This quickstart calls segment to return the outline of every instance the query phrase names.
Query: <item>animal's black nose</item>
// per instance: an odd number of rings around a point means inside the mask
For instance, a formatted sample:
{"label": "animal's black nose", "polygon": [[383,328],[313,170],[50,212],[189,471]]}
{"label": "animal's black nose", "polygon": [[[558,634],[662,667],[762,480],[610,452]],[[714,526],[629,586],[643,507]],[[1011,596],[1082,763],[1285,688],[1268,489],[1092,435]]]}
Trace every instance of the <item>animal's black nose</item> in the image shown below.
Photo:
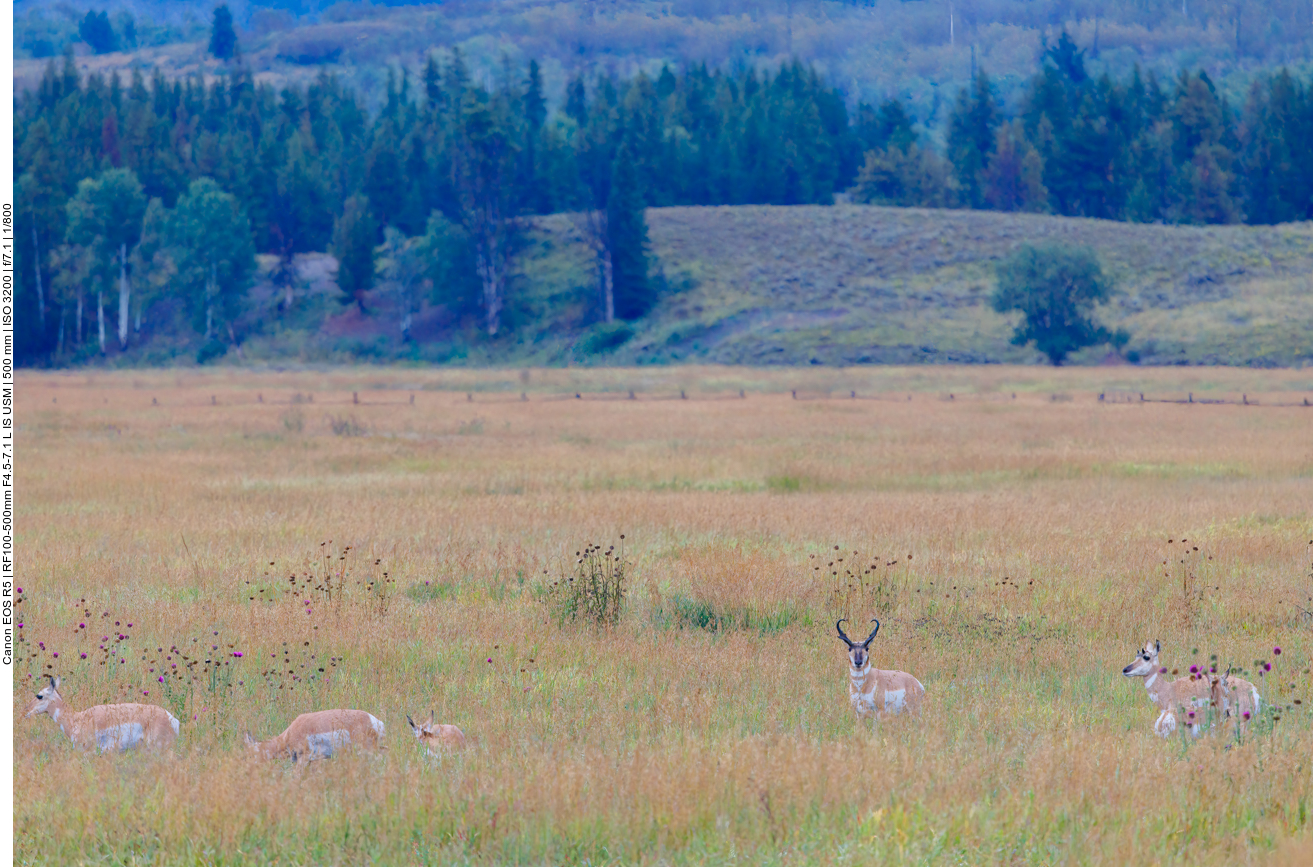
{"label": "animal's black nose", "polygon": [[1132,666],[1128,664],[1123,670],[1123,674],[1128,674],[1131,670]]}

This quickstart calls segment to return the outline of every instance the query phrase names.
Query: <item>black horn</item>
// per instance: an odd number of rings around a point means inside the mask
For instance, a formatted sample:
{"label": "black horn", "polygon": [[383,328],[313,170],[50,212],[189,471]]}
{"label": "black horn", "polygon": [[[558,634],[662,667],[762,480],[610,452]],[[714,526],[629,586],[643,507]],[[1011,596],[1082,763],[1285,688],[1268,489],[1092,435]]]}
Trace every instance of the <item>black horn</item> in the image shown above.
{"label": "black horn", "polygon": [[871,642],[876,636],[880,627],[879,619],[873,619],[872,622],[875,623],[875,627],[866,640],[861,644],[864,648],[868,647]]}
{"label": "black horn", "polygon": [[841,625],[846,619],[842,619],[836,622],[836,628],[838,631],[838,636],[847,644],[850,649],[855,645],[842,630]]}

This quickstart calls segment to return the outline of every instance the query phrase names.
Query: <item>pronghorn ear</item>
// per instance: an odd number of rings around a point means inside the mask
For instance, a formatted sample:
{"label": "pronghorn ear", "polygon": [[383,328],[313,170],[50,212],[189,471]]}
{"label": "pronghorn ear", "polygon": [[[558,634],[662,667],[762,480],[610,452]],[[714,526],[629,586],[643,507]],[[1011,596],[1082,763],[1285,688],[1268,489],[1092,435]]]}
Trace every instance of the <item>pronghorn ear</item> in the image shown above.
{"label": "pronghorn ear", "polygon": [[57,690],[62,682],[62,677],[55,676],[51,678],[51,684],[54,689]]}
{"label": "pronghorn ear", "polygon": [[1160,640],[1156,640],[1154,649],[1156,653],[1160,653],[1161,645]]}

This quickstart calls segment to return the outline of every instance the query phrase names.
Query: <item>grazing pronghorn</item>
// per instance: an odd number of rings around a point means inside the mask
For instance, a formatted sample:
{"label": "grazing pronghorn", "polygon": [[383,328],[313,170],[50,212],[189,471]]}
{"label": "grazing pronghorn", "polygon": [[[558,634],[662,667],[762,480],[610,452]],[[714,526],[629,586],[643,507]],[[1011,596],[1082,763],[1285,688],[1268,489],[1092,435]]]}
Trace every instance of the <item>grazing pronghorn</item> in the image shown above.
{"label": "grazing pronghorn", "polygon": [[868,648],[880,628],[879,620],[873,620],[875,627],[866,640],[856,644],[848,638],[840,626],[845,620],[839,620],[836,624],[839,638],[847,644],[850,663],[848,692],[851,704],[859,719],[873,713],[877,719],[883,717],[885,713],[898,714],[906,710],[917,711],[924,695],[924,687],[915,677],[902,671],[872,669]]}
{"label": "grazing pronghorn", "polygon": [[441,756],[446,753],[463,749],[465,745],[465,737],[460,729],[456,725],[438,724],[433,723],[434,714],[431,710],[428,721],[418,726],[407,714],[407,720],[415,737],[424,745],[428,754],[434,756]]}
{"label": "grazing pronghorn", "polygon": [[97,705],[80,712],[74,712],[57,692],[63,679],[51,676],[49,684],[36,693],[36,698],[26,712],[25,717],[46,713],[58,724],[61,730],[78,747],[85,750],[122,751],[140,746],[152,748],[169,748],[179,733],[179,721],[167,711],[157,706],[132,703]]}
{"label": "grazing pronghorn", "polygon": [[1159,666],[1160,641],[1146,643],[1137,653],[1135,660],[1122,670],[1125,677],[1144,677],[1149,700],[1161,711],[1154,725],[1154,732],[1165,739],[1176,729],[1179,714],[1181,723],[1188,725],[1193,735],[1198,737],[1203,729],[1205,711],[1211,703],[1211,686],[1205,674],[1197,673],[1171,681],[1162,676],[1166,669]]}
{"label": "grazing pronghorn", "polygon": [[348,709],[338,709],[301,714],[279,736],[263,742],[256,741],[247,731],[244,743],[257,758],[268,759],[288,756],[294,761],[327,758],[350,747],[377,749],[386,729],[383,722],[367,712]]}
{"label": "grazing pronghorn", "polygon": [[1217,711],[1221,719],[1234,718],[1237,736],[1243,736],[1249,723],[1256,715],[1261,706],[1261,698],[1255,686],[1249,681],[1233,676],[1229,670],[1224,674],[1210,678],[1210,692],[1211,704]]}

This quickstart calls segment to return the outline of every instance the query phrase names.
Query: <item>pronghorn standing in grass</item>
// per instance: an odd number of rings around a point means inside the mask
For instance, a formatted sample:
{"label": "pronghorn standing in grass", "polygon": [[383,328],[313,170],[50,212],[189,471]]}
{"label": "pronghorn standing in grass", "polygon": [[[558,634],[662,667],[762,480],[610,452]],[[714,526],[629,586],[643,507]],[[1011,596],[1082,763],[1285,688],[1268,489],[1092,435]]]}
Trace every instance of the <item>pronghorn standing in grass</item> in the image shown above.
{"label": "pronghorn standing in grass", "polygon": [[461,750],[465,745],[465,735],[456,725],[434,724],[434,715],[432,711],[427,722],[417,725],[408,714],[407,720],[415,737],[424,745],[428,754],[439,757],[446,753]]}
{"label": "pronghorn standing in grass", "polygon": [[1261,698],[1255,686],[1246,680],[1233,676],[1228,668],[1227,673],[1210,678],[1210,692],[1211,704],[1217,711],[1221,719],[1234,718],[1237,736],[1243,736],[1250,721],[1254,718],[1261,707]]}
{"label": "pronghorn standing in grass", "polygon": [[1188,726],[1195,737],[1201,734],[1204,722],[1204,713],[1211,703],[1211,686],[1206,675],[1199,671],[1170,682],[1164,676],[1168,669],[1159,666],[1160,641],[1146,643],[1137,653],[1135,660],[1122,670],[1125,677],[1146,677],[1145,684],[1149,699],[1161,711],[1154,725],[1154,732],[1165,739],[1176,729],[1178,721]]}
{"label": "pronghorn standing in grass", "polygon": [[49,684],[40,690],[26,712],[26,718],[45,712],[58,724],[61,730],[79,749],[109,752],[129,750],[136,747],[167,748],[173,744],[179,732],[179,721],[167,711],[157,706],[132,703],[97,705],[80,712],[74,712],[57,692],[63,679],[51,676]]}
{"label": "pronghorn standing in grass", "polygon": [[899,714],[906,710],[917,711],[924,695],[924,687],[915,677],[902,671],[872,669],[868,648],[880,628],[879,620],[871,620],[876,626],[864,642],[856,643],[848,638],[840,626],[845,620],[839,620],[836,624],[839,638],[847,644],[850,663],[848,692],[851,704],[859,719],[873,713],[878,720],[886,714]]}
{"label": "pronghorn standing in grass", "polygon": [[327,758],[350,747],[377,749],[386,729],[383,722],[367,712],[348,709],[336,709],[303,714],[294,719],[285,731],[276,737],[264,742],[256,741],[247,731],[244,743],[257,758],[267,759],[289,757],[294,761]]}

